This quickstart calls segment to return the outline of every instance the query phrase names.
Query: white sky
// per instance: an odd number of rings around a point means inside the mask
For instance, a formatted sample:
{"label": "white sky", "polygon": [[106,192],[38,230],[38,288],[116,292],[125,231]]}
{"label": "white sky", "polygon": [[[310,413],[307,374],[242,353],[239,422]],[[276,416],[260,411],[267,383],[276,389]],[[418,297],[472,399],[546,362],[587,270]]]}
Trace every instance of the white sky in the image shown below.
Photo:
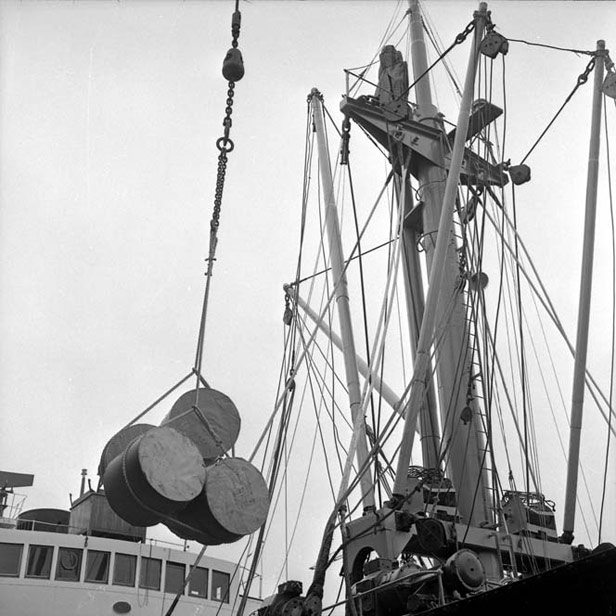
{"label": "white sky", "polygon": [[[0,406],[0,469],[35,474],[27,507],[68,507],[68,492],[78,492],[80,468],[88,468],[94,484],[99,455],[108,438],[190,370],[195,349],[216,170],[215,141],[221,134],[226,86],[219,69],[229,45],[233,2],[188,0],[49,2],[0,0]],[[237,455],[248,456],[274,399],[282,343],[282,284],[293,279],[301,199],[306,97],[313,85],[319,87],[334,114],[344,87],[342,68],[364,65],[372,59],[397,3],[385,1],[243,1],[241,44],[247,75],[237,86],[232,135],[237,148],[230,156],[207,333],[204,370],[210,384],[235,400],[244,422]],[[520,223],[537,258],[573,338],[577,297],[590,88],[585,86],[530,161],[534,178],[554,179],[549,191],[529,187]],[[512,45],[508,56],[509,154],[513,161],[523,155],[569,92],[588,58]],[[534,2],[490,2],[494,23],[509,37],[585,49],[616,32],[616,4],[609,2]],[[438,0],[426,5],[446,47],[471,19],[476,2]],[[591,361],[605,376],[606,330],[602,325],[592,330]],[[597,246],[597,270],[609,275],[610,244],[600,237]],[[607,277],[596,287],[595,313],[610,311]],[[452,55],[462,77],[468,50]],[[589,411],[589,421],[602,434],[596,415]],[[605,198],[599,228],[608,221]],[[443,107],[448,119],[455,122],[455,110]]]}

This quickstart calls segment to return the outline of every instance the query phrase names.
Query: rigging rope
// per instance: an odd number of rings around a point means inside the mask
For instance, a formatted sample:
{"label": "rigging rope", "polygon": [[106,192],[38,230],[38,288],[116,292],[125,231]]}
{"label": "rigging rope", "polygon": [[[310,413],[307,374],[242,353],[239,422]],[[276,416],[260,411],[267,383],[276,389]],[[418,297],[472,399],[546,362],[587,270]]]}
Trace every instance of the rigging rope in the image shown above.
{"label": "rigging rope", "polygon": [[573,53],[577,55],[585,55],[594,56],[596,52],[595,51],[583,50],[562,47],[546,44],[531,42],[524,40],[507,37],[507,40],[510,42],[520,43],[525,44],[530,46],[534,46],[569,52]]}
{"label": "rigging rope", "polygon": [[448,61],[446,61],[442,51],[442,46],[439,39],[437,41],[438,35],[428,22],[425,7],[422,7],[422,23],[425,31],[437,54],[443,58],[443,65],[453,85],[455,91],[460,99],[462,96],[462,91],[453,69],[450,65]]}
{"label": "rigging rope", "polygon": [[188,575],[185,577],[181,586],[178,590],[169,608],[165,614],[165,616],[171,616],[175,610],[178,603],[183,594],[186,587],[190,581],[208,546],[203,545],[193,564],[190,567]]}
{"label": "rigging rope", "polygon": [[520,163],[523,164],[527,159],[551,127],[565,107],[571,99],[579,87],[587,82],[589,74],[594,68],[596,61],[596,54],[593,52],[593,56],[587,65],[583,73],[579,75],[576,84],[559,109],[524,157]]}
{"label": "rigging rope", "polygon": [[475,20],[472,20],[462,32],[457,35],[454,41],[431,65],[401,94],[400,99],[407,95],[414,86],[440,62],[441,62],[454,47],[465,41],[467,37],[475,28]]}

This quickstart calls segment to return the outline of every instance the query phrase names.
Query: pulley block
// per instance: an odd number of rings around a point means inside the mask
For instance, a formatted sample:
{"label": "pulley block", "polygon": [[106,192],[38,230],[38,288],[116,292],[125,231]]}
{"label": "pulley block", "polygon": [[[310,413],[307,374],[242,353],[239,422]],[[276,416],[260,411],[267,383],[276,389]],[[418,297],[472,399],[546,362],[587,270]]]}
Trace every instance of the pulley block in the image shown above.
{"label": "pulley block", "polygon": [[605,95],[610,97],[616,99],[616,73],[611,72],[607,74],[602,86],[602,90]]}
{"label": "pulley block", "polygon": [[284,312],[283,317],[283,321],[286,326],[290,326],[292,324],[293,320],[293,313],[292,309],[288,306],[286,306]]}
{"label": "pulley block", "polygon": [[481,53],[492,59],[496,58],[499,53],[506,55],[508,51],[509,45],[508,40],[503,36],[497,32],[491,31],[481,40],[480,49]]}
{"label": "pulley block", "polygon": [[525,164],[519,164],[521,165],[510,166],[508,170],[510,177],[514,185],[520,185],[530,181],[531,177],[531,171],[529,166]]}
{"label": "pulley block", "polygon": [[244,65],[241,52],[238,48],[230,48],[223,61],[222,74],[227,81],[236,82],[240,80],[244,75]]}

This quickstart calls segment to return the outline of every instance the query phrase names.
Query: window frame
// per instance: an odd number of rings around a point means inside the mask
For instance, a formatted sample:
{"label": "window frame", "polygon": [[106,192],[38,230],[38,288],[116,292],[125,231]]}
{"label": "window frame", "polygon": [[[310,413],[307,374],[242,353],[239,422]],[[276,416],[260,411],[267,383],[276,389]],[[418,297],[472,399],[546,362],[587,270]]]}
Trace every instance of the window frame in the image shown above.
{"label": "window frame", "polygon": [[[0,550],[2,550],[2,546],[10,546],[19,548],[18,551],[18,556],[16,560],[16,573],[4,573],[0,570],[0,577],[20,577],[21,570],[23,561],[24,547],[25,547],[23,543],[4,542],[0,542]],[[9,562],[15,562],[14,560]]]}
{"label": "window frame", "polygon": [[[109,551],[92,549],[88,549],[87,552],[85,562],[85,568],[83,574],[83,581],[86,583],[105,584],[109,584],[111,568],[111,552]],[[105,579],[89,579],[88,575],[90,568],[90,563],[91,555],[106,555]],[[96,571],[99,572],[100,565],[97,565]]]}
{"label": "window frame", "polygon": [[[118,552],[114,554],[113,563],[113,571],[111,577],[111,581],[112,585],[130,588],[134,588],[137,580],[137,555],[129,554],[122,552]],[[117,581],[116,575],[118,560],[122,560],[125,558],[127,562],[133,562],[132,573],[132,583],[128,583]]]}
{"label": "window frame", "polygon": [[[55,551],[55,546],[42,544],[30,544],[28,547],[28,554],[24,576],[25,578],[36,579],[50,579]],[[44,549],[46,554],[51,554],[47,566],[48,570],[46,575],[37,575],[29,573],[32,551],[36,549]]]}
{"label": "window frame", "polygon": [[[181,588],[181,595],[186,595],[186,586],[182,587],[186,579],[186,564],[184,563],[173,561],[165,561],[165,571],[164,588],[164,592],[171,593],[177,595]],[[169,570],[175,568],[178,572],[181,566],[182,572],[181,582],[179,586],[173,589],[168,589]]]}
{"label": "window frame", "polygon": [[195,576],[196,570],[193,574],[189,582],[188,587],[188,596],[196,597],[204,599],[209,599],[209,588],[210,574],[209,568],[197,566],[195,569],[205,572],[205,594],[200,594],[199,589],[193,590],[193,584],[195,579],[194,574]]}
{"label": "window frame", "polygon": [[[212,569],[211,582],[211,599],[218,602],[223,603],[230,603],[231,583],[231,576],[228,572]],[[218,598],[215,591],[218,587],[222,588],[222,586],[215,586],[215,580],[216,576],[222,576],[222,578],[226,580],[226,593],[221,597],[223,598]]]}
{"label": "window frame", "polygon": [[[142,556],[140,560],[139,581],[138,587],[149,590],[159,591],[161,590],[162,574],[162,559],[148,557]],[[144,579],[144,570],[146,578],[147,578],[150,572],[149,567],[151,562],[158,565],[158,569],[157,579],[157,586],[152,585],[148,585],[149,583],[148,579]],[[144,583],[144,582],[148,582],[148,584]]]}
{"label": "window frame", "polygon": [[[54,581],[67,582],[80,582],[83,563],[83,554],[84,550],[82,548],[78,548],[66,546],[59,546],[55,572]],[[70,554],[72,559],[73,555],[76,559],[75,565],[69,567],[62,562],[63,554]],[[61,571],[74,571],[75,575],[72,577],[61,577]]]}

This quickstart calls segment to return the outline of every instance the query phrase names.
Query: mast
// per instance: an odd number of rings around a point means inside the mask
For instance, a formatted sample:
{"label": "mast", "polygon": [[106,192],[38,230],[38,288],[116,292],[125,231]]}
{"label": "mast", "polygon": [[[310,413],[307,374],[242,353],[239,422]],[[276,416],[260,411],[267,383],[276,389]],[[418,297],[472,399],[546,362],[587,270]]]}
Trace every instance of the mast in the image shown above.
{"label": "mast", "polygon": [[[413,352],[416,358],[421,323],[425,310],[424,295],[419,256],[416,249],[418,237],[410,225],[405,225],[403,240],[405,276]],[[436,400],[434,389],[434,381],[431,377],[426,383],[426,401],[420,411],[420,420],[423,464],[428,468],[438,468],[442,466],[440,459],[441,442],[436,432],[439,429]],[[428,63],[421,16],[419,9],[418,0],[409,0],[411,43],[410,53],[415,78],[424,73]],[[437,110],[432,102],[430,76],[427,74],[417,82],[415,88],[416,102],[419,114],[427,118],[436,118]],[[405,203],[405,217],[409,215],[411,204]],[[412,192],[407,190],[407,202],[412,199]],[[437,124],[431,120],[430,125]],[[429,365],[427,370],[432,373]]]}
{"label": "mast", "polygon": [[[478,413],[474,408],[472,420],[465,425],[460,419],[460,411],[469,403],[464,379],[470,379],[471,369],[467,351],[469,347],[465,308],[458,286],[460,272],[452,226],[454,207],[473,95],[475,74],[478,65],[479,47],[487,20],[487,4],[482,2],[476,14],[473,41],[459,114],[449,173],[444,172],[445,165],[438,166],[427,160],[418,161],[417,174],[424,204],[423,223],[429,275],[429,287],[419,340],[404,435],[398,461],[394,494],[403,494],[410,458],[417,414],[422,395],[433,340],[442,335],[437,351],[437,371],[443,442],[448,444],[448,471],[456,488],[459,512],[465,522],[475,525],[492,521],[486,473],[482,469],[485,450]],[[416,81],[428,68],[420,14],[417,0],[411,0],[411,29],[414,77]],[[416,85],[419,121],[440,128],[436,107],[432,104],[428,75],[424,75]]]}
{"label": "mast", "polygon": [[[313,89],[310,96],[319,152],[319,165],[325,204],[325,223],[327,231],[337,308],[339,318],[350,407],[353,425],[358,427],[358,416],[362,411],[356,349],[352,329],[347,282],[344,265],[337,210],[328,149],[325,135],[323,111],[320,92]],[[360,481],[364,510],[374,509],[375,505],[373,484],[369,473],[364,471]],[[365,429],[357,438],[357,458],[358,468],[362,468],[369,457]]]}
{"label": "mast", "polygon": [[603,82],[605,50],[605,41],[598,40],[597,48],[593,95],[591,129],[588,164],[585,210],[584,238],[580,290],[571,411],[569,450],[563,527],[563,538],[566,543],[572,543],[575,517],[580,444],[583,413],[590,305],[591,301],[597,192],[599,162],[601,117],[603,96],[601,87]]}

